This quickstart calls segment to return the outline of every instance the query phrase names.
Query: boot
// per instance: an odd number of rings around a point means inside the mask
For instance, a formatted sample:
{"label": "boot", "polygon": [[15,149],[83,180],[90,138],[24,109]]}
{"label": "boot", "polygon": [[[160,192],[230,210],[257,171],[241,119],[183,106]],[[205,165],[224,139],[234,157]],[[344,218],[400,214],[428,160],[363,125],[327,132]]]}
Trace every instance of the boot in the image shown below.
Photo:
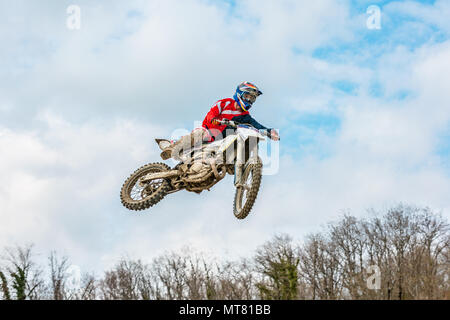
{"label": "boot", "polygon": [[178,160],[181,155],[183,151],[191,149],[192,147],[201,145],[204,137],[205,137],[204,133],[202,129],[193,130],[190,134],[183,136],[169,147],[165,148],[161,154],[161,158],[164,160],[171,158]]}

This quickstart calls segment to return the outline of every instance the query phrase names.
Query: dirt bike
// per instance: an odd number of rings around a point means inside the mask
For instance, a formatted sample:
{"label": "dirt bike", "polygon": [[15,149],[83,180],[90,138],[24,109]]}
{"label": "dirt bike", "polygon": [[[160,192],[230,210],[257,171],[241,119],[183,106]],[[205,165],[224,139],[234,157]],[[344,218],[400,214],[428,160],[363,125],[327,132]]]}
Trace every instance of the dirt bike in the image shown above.
{"label": "dirt bike", "polygon": [[[233,211],[236,218],[243,219],[247,217],[251,210],[255,201],[260,187],[262,175],[262,162],[258,154],[258,142],[264,140],[264,136],[270,137],[270,133],[264,130],[259,130],[248,124],[240,123],[225,119],[219,122],[234,129],[233,133],[220,140],[195,146],[172,156],[175,160],[181,161],[172,168],[163,163],[152,163],[144,165],[135,171],[123,184],[120,195],[122,204],[130,210],[144,210],[154,205],[160,201],[167,195],[184,189],[191,192],[200,193],[204,190],[208,190],[225,177],[227,173],[234,176],[234,184],[236,188],[233,207]],[[155,139],[161,150],[165,150],[172,143],[166,139]]]}

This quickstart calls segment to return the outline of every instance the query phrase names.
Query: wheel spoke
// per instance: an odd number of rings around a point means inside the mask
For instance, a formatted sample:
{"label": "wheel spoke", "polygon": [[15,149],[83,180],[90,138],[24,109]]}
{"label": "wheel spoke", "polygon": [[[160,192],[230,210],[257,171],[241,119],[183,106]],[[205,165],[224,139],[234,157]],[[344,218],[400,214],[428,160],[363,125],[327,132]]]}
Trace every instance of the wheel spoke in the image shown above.
{"label": "wheel spoke", "polygon": [[[158,190],[160,188],[164,181],[163,179],[156,179],[148,182],[146,185],[142,186],[139,182],[139,180],[135,183],[130,192],[130,196],[133,200],[138,201],[142,200]],[[147,174],[151,174],[151,171],[150,173]]]}
{"label": "wheel spoke", "polygon": [[241,209],[244,205],[245,206],[246,201],[247,199],[246,192],[243,192],[242,197],[242,202]]}
{"label": "wheel spoke", "polygon": [[251,190],[253,177],[252,171],[250,171],[245,179],[245,182],[239,186],[240,189],[239,210],[242,210],[245,205],[248,198],[248,194]]}

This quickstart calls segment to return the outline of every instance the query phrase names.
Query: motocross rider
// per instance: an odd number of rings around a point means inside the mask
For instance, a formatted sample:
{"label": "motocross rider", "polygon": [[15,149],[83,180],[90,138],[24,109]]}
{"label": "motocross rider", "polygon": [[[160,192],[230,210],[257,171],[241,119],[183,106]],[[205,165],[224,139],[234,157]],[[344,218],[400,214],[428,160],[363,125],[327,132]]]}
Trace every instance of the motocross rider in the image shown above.
{"label": "motocross rider", "polygon": [[242,123],[247,123],[260,130],[266,130],[270,138],[276,141],[280,140],[278,133],[275,129],[268,128],[262,125],[250,116],[249,111],[256,99],[262,92],[253,84],[247,81],[240,84],[237,88],[233,98],[228,98],[217,101],[207,114],[202,123],[202,127],[194,129],[190,134],[182,137],[167,148],[161,153],[161,157],[165,160],[169,158],[174,154],[198,144],[211,142],[222,139],[234,129],[225,124],[221,124],[220,121],[226,119]]}

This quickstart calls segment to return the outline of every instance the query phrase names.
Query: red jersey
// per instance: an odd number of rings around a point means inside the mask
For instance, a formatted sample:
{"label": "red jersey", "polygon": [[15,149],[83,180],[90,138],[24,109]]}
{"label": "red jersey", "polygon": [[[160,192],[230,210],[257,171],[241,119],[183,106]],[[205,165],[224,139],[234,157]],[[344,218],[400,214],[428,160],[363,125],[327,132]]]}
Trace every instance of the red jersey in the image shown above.
{"label": "red jersey", "polygon": [[232,98],[226,98],[216,102],[207,114],[202,124],[203,128],[207,129],[214,138],[220,133],[220,135],[227,126],[228,125],[213,125],[211,122],[214,117],[220,120],[225,119],[232,120],[234,117],[247,115],[250,113],[247,111],[243,111],[240,107],[237,111],[235,108],[236,101]]}

